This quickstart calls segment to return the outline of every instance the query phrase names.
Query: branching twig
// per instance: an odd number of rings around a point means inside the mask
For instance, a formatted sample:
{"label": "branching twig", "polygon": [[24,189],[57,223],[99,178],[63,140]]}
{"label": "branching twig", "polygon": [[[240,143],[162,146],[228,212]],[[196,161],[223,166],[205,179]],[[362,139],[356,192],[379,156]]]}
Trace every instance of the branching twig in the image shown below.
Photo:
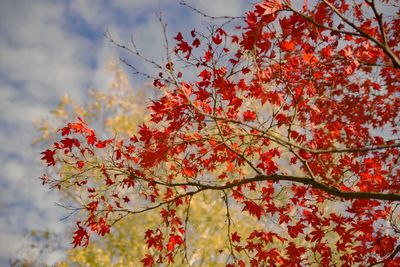
{"label": "branching twig", "polygon": [[202,16],[206,18],[212,19],[217,20],[215,19],[230,20],[243,19],[246,17],[242,16],[212,16],[205,13],[195,8],[188,4],[184,1],[181,1],[180,3],[181,5],[186,7],[197,13]]}

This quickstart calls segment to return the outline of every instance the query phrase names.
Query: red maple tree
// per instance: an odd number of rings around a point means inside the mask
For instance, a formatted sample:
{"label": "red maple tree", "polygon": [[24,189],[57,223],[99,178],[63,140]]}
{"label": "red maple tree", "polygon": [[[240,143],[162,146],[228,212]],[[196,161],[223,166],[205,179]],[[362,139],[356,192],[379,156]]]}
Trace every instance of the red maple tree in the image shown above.
{"label": "red maple tree", "polygon": [[[147,60],[160,70],[152,83],[164,94],[149,105],[151,120],[142,125],[137,135],[127,140],[113,138],[104,141],[82,120],[69,124],[60,130],[60,140],[41,154],[48,165],[69,164],[69,173],[60,172],[59,177],[43,181],[57,187],[74,186],[86,189],[84,210],[87,216],[79,220],[73,242],[75,246],[86,245],[92,232],[102,235],[109,233],[111,225],[127,215],[157,210],[163,222],[158,228],[148,230],[144,235],[148,248],[142,261],[145,266],[172,262],[175,254],[185,249],[188,219],[179,210],[188,210],[193,196],[207,190],[219,191],[226,204],[230,256],[226,266],[337,266],[398,266],[400,262],[400,169],[399,165],[400,79],[400,5],[398,0],[360,0],[350,1],[340,0],[302,1],[299,7],[299,1],[267,0],[257,4],[241,18],[225,18],[239,23],[233,30],[228,27],[211,27],[208,34],[193,30],[190,34],[180,33],[175,37],[176,45],[165,64]],[[266,225],[256,228],[248,235],[230,229],[235,218],[230,217],[229,210],[233,205]],[[196,77],[192,79],[185,79],[187,72],[178,69],[182,62]],[[103,181],[100,187],[93,187],[92,179]],[[133,55],[140,55],[134,46]]]}

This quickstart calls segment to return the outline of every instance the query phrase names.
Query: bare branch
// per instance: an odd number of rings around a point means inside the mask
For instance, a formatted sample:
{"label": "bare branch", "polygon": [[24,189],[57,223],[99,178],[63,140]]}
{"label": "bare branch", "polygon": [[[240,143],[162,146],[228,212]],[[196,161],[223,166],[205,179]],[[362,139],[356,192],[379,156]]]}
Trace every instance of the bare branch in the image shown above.
{"label": "bare branch", "polygon": [[228,20],[243,19],[246,17],[242,16],[212,16],[205,13],[193,7],[185,2],[186,1],[181,1],[180,4],[181,5],[186,7],[197,13],[202,16],[206,18],[217,20],[217,19]]}

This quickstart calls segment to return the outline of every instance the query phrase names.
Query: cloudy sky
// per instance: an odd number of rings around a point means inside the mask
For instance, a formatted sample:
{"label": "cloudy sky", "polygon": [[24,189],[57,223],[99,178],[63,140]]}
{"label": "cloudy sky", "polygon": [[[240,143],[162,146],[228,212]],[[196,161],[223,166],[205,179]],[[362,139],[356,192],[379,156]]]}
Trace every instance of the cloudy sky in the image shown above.
{"label": "cloudy sky", "polygon": [[[0,178],[0,266],[9,259],[15,257],[27,240],[21,235],[33,229],[50,230],[59,234],[64,231],[66,223],[72,224],[72,221],[60,221],[68,212],[54,205],[58,197],[42,186],[38,178],[44,169],[40,162],[40,148],[30,145],[37,134],[32,124],[33,119],[47,118],[50,110],[54,108],[65,92],[75,99],[83,102],[88,88],[106,88],[107,77],[105,67],[112,60],[118,58],[121,52],[104,38],[103,34],[108,30],[117,40],[126,41],[133,35],[139,47],[145,55],[150,55],[156,59],[162,57],[162,47],[160,26],[154,13],[161,10],[168,25],[168,35],[175,36],[176,32],[207,26],[207,20],[179,4],[179,0],[57,0],[0,0]],[[194,1],[187,0],[188,3],[210,15],[240,15],[246,7],[243,0],[210,0]],[[53,260],[63,254],[56,254],[51,257]]]}

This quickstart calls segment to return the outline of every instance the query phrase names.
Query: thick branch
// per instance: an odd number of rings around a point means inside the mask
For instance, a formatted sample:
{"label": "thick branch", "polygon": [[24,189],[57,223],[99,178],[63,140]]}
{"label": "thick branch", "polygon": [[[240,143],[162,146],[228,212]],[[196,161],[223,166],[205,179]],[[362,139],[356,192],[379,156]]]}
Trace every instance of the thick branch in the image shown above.
{"label": "thick branch", "polygon": [[357,148],[345,148],[341,149],[339,148],[335,149],[319,150],[304,148],[303,149],[311,153],[318,154],[338,153],[342,153],[361,152],[365,152],[370,151],[381,150],[391,148],[395,148],[400,147],[400,143],[395,143],[391,144],[387,144],[375,146],[369,146]]}
{"label": "thick branch", "polygon": [[272,175],[258,175],[251,178],[241,180],[223,185],[211,185],[203,184],[195,182],[179,183],[159,183],[166,186],[195,186],[203,190],[223,190],[254,182],[267,181],[289,181],[306,185],[310,185],[315,188],[319,189],[334,196],[342,198],[351,199],[370,199],[390,201],[400,201],[400,194],[390,193],[368,192],[358,192],[342,191],[335,187],[329,186],[307,177],[302,177],[286,175],[281,175],[276,174]]}

